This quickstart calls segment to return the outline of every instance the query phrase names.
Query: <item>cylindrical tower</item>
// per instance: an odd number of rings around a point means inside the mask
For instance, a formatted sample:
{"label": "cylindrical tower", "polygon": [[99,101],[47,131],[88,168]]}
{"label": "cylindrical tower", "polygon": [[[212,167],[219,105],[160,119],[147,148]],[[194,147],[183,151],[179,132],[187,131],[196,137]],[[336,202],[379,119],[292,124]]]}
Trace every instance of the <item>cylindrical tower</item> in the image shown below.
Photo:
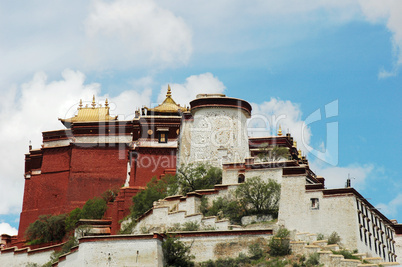
{"label": "cylindrical tower", "polygon": [[247,120],[251,115],[251,106],[247,101],[239,99],[227,97],[222,94],[199,94],[196,99],[190,102],[191,108],[191,113],[184,116],[179,148],[179,165],[197,162],[208,162],[215,166],[221,166],[222,163],[233,162],[243,162],[245,158],[249,156],[249,151],[247,131]]}

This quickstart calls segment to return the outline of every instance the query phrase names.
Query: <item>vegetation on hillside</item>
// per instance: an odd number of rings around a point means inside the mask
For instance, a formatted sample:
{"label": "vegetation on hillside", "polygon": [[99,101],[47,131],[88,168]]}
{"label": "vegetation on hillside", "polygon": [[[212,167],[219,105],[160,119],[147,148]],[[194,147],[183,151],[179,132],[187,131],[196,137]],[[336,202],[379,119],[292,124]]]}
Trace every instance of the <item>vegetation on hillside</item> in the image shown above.
{"label": "vegetation on hillside", "polygon": [[200,211],[202,212],[204,216],[217,216],[220,218],[226,218],[230,219],[231,223],[240,224],[242,216],[253,215],[271,215],[275,218],[277,218],[279,208],[280,188],[280,184],[271,179],[266,182],[257,176],[249,179],[244,183],[240,184],[237,188],[234,195],[230,197],[219,197],[213,201],[212,205],[208,206],[207,200],[204,196],[201,201]]}
{"label": "vegetation on hillside", "polygon": [[65,213],[60,215],[40,215],[38,219],[33,223],[31,223],[27,229],[26,233],[26,237],[30,245],[52,242],[57,242],[61,241],[64,237],[66,233],[65,224],[66,217]]}
{"label": "vegetation on hillside", "polygon": [[26,231],[26,237],[29,245],[39,244],[53,242],[59,242],[65,239],[66,235],[69,235],[71,231],[75,229],[77,222],[81,219],[101,219],[106,211],[107,203],[104,198],[95,197],[95,198],[88,200],[85,204],[82,209],[78,208],[75,209],[68,214],[52,215],[40,215],[38,219],[29,225]]}
{"label": "vegetation on hillside", "polygon": [[[293,259],[287,259],[283,257],[291,253],[289,239],[289,232],[286,228],[281,228],[271,240],[269,243],[263,240],[259,240],[249,245],[247,254],[239,253],[238,257],[234,258],[222,258],[215,261],[211,260],[203,262],[199,265],[202,267],[215,267],[238,266],[289,266],[289,264],[298,264],[300,263],[305,264],[306,259],[300,257]],[[288,242],[276,242],[279,240],[285,240]],[[314,266],[312,265],[295,265],[298,266]],[[272,240],[276,240],[273,243]]]}
{"label": "vegetation on hillside", "polygon": [[221,183],[222,179],[222,169],[205,164],[189,164],[184,166],[183,166],[177,170],[176,176],[180,187],[180,192],[183,196],[189,192],[192,192],[196,190],[214,188],[215,185]]}
{"label": "vegetation on hillside", "polygon": [[162,246],[163,254],[164,256],[165,266],[172,266],[189,267],[194,266],[194,262],[191,261],[195,256],[190,255],[190,251],[191,247],[186,245],[175,237],[170,235],[168,235],[164,240]]}
{"label": "vegetation on hillside", "polygon": [[222,176],[222,171],[221,169],[204,164],[190,164],[178,169],[176,176],[167,175],[159,180],[155,177],[152,178],[150,182],[148,182],[145,189],[141,191],[133,197],[133,204],[131,208],[131,212],[130,217],[134,220],[140,216],[148,210],[152,208],[154,202],[165,197],[177,194],[179,193],[183,195],[187,194],[189,192],[201,189],[213,188],[215,184],[221,182]]}

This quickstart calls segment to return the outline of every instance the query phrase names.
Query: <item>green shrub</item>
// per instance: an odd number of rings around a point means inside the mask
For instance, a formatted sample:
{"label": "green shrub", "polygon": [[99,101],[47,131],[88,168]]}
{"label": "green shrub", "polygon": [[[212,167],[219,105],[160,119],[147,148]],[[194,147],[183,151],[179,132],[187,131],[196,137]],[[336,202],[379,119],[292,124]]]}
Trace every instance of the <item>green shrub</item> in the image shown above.
{"label": "green shrub", "polygon": [[278,215],[279,208],[280,190],[280,184],[275,181],[270,179],[266,182],[259,177],[254,177],[247,180],[246,182],[239,185],[236,190],[236,196],[240,202],[243,210],[246,211],[247,215],[262,215],[271,214],[275,219]]}
{"label": "green shrub", "polygon": [[207,164],[188,164],[178,169],[176,175],[178,183],[181,189],[181,194],[184,195],[188,193],[188,192],[192,192],[196,190],[214,188],[215,184],[221,183],[222,179],[222,170],[219,168],[211,166]]}
{"label": "green shrub", "polygon": [[336,232],[333,232],[328,238],[328,244],[337,244],[339,243],[341,238],[340,237]]}
{"label": "green shrub", "polygon": [[52,242],[57,242],[62,240],[66,233],[65,224],[66,215],[63,214],[59,215],[40,215],[38,220],[33,223],[31,223],[27,229],[26,233],[26,237],[30,245],[37,244]]}
{"label": "green shrub", "polygon": [[343,249],[344,250],[335,251],[331,251],[335,254],[339,255],[343,255],[345,259],[349,259],[360,260],[360,258],[356,256],[354,256],[353,257],[352,252],[351,252],[347,250]]}
{"label": "green shrub", "polygon": [[291,253],[290,245],[290,241],[289,237],[290,233],[286,228],[280,228],[275,236],[272,237],[269,243],[269,250],[270,248],[269,254],[272,256],[282,256],[287,255]]}
{"label": "green shrub", "polygon": [[66,219],[66,223],[65,221],[66,227],[66,231],[69,232],[75,229],[77,222],[81,219],[82,215],[82,212],[80,208],[77,208],[75,209],[69,213],[68,217]]}
{"label": "green shrub", "polygon": [[153,207],[153,202],[157,201],[166,197],[172,195],[176,194],[177,190],[177,181],[175,176],[167,175],[159,180],[155,177],[152,178],[150,182],[148,182],[146,188],[138,193],[133,197],[133,205],[131,208],[131,215],[133,219],[137,218],[147,211]]}
{"label": "green shrub", "polygon": [[318,233],[320,234],[317,234],[317,241],[322,240],[326,239],[325,238],[323,234],[322,233]]}
{"label": "green shrub", "polygon": [[185,222],[182,228],[183,231],[198,231],[200,227],[200,226],[197,222],[191,221],[187,222]]}
{"label": "green shrub", "polygon": [[181,267],[194,266],[194,263],[190,260],[194,257],[190,255],[190,246],[185,245],[184,243],[180,241],[176,238],[171,236],[167,236],[167,237],[163,242],[162,247],[164,258],[167,267],[168,266],[179,266]]}
{"label": "green shrub", "polygon": [[105,200],[101,198],[97,197],[94,198],[89,200],[85,203],[85,204],[82,209],[81,215],[81,219],[102,219],[103,216],[107,208],[107,204]]}
{"label": "green shrub", "polygon": [[306,262],[306,266],[315,266],[320,264],[319,261],[319,254],[317,253],[313,253],[311,254],[310,254]]}
{"label": "green shrub", "polygon": [[250,245],[249,246],[249,251],[248,251],[251,256],[250,257],[251,259],[256,260],[257,260],[263,257],[264,255],[264,251],[261,244],[257,242]]}
{"label": "green shrub", "polygon": [[219,219],[226,218],[230,219],[231,223],[240,224],[241,222],[241,218],[244,214],[244,210],[240,208],[239,207],[239,202],[235,200],[232,200],[228,198],[218,197],[215,201],[214,199],[212,206],[208,208],[201,208],[201,213],[202,211],[204,216],[218,216]]}

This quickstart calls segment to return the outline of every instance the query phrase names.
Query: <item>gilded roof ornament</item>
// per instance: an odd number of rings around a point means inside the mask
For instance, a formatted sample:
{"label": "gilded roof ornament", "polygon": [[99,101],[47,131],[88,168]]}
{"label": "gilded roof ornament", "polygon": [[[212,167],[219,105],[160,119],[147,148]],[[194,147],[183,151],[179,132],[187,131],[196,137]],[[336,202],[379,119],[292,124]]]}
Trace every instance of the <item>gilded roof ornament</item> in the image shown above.
{"label": "gilded roof ornament", "polygon": [[166,97],[171,97],[171,89],[169,84],[168,83],[168,88],[167,92]]}
{"label": "gilded roof ornament", "polygon": [[95,96],[93,94],[93,99],[92,104],[91,104],[94,109],[96,106],[95,100]]}
{"label": "gilded roof ornament", "polygon": [[83,108],[82,99],[80,101],[78,110],[78,114],[73,117],[67,119],[63,119],[59,118],[59,119],[67,128],[71,123],[80,122],[100,122],[117,120],[117,116],[110,116],[109,111],[110,107],[109,106],[108,100],[105,101],[105,107],[100,106],[96,107],[95,97],[94,95],[91,106],[90,108],[87,104]]}
{"label": "gilded roof ornament", "polygon": [[279,125],[278,136],[282,136],[282,132],[281,125]]}
{"label": "gilded roof ornament", "polygon": [[154,108],[150,108],[144,107],[150,114],[154,113],[171,113],[184,112],[187,110],[186,107],[182,107],[173,100],[171,96],[171,90],[170,85],[168,85],[166,97],[164,101],[161,104]]}

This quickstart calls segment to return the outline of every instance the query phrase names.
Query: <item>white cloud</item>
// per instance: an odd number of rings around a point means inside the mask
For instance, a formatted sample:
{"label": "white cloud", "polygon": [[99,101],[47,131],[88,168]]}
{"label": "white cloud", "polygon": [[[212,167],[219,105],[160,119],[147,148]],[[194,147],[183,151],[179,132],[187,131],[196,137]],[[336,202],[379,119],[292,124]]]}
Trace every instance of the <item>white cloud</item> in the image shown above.
{"label": "white cloud", "polygon": [[[94,94],[97,102],[102,99],[102,103],[109,95],[100,95],[100,85],[96,83],[85,84],[85,75],[79,71],[65,70],[62,74],[62,79],[57,81],[49,81],[45,73],[41,72],[36,73],[31,81],[21,85],[20,90],[13,88],[3,101],[6,105],[0,109],[0,147],[0,157],[7,160],[0,161],[0,185],[0,204],[0,214],[17,213],[21,208],[24,180],[23,176],[24,160],[23,154],[28,152],[28,145],[30,139],[34,148],[39,148],[42,142],[41,131],[63,129],[64,127],[57,118],[67,118],[73,116],[77,109],[79,98],[90,103]],[[120,115],[121,119],[132,119],[135,109],[146,103],[150,103],[151,89],[147,88],[141,92],[133,90],[125,91],[115,97],[109,98],[112,110],[111,114]]]}
{"label": "white cloud", "polygon": [[[392,41],[394,53],[396,58],[396,62],[394,68],[400,67],[398,66],[402,64],[402,16],[399,15],[402,13],[402,1],[396,0],[385,0],[381,1],[373,0],[359,0],[360,5],[361,9],[367,20],[373,23],[384,23],[392,34]],[[396,70],[388,71],[380,70],[379,78],[385,78],[396,75]]]}
{"label": "white cloud", "polygon": [[348,177],[352,178],[351,179],[351,186],[359,190],[363,190],[366,186],[366,182],[370,175],[373,173],[374,167],[372,164],[366,164],[362,165],[358,164],[352,164],[345,167],[341,167],[325,166],[317,161],[313,161],[309,163],[311,168],[317,175],[325,177],[325,186],[328,188],[340,188],[345,187]]}
{"label": "white cloud", "polygon": [[92,5],[87,19],[85,23],[86,31],[89,38],[85,52],[88,62],[92,66],[102,66],[102,68],[107,68],[111,66],[117,68],[124,68],[128,66],[145,65],[152,63],[162,64],[164,66],[182,64],[187,62],[192,52],[192,36],[191,31],[182,18],[176,16],[170,11],[159,6],[153,0],[118,0],[110,2],[95,0]]}
{"label": "white cloud", "polygon": [[1,224],[0,222],[0,234],[7,234],[12,236],[13,235],[17,235],[18,232],[19,231],[7,223],[2,222]]}
{"label": "white cloud", "polygon": [[398,215],[398,211],[401,210],[402,206],[402,194],[398,194],[396,197],[387,204],[383,203],[381,203],[375,206],[382,212],[382,213],[389,217],[394,217],[394,218]]}
{"label": "white cloud", "polygon": [[[170,84],[172,91],[172,97],[176,103],[182,106],[188,105],[191,100],[195,99],[197,94],[223,93],[226,87],[224,85],[218,78],[213,76],[210,72],[198,75],[193,75],[187,78],[186,79],[185,83],[181,84],[174,83]],[[161,103],[165,99],[167,90],[168,84],[164,84],[161,88],[158,97],[158,103]]]}
{"label": "white cloud", "polygon": [[310,145],[311,132],[310,128],[306,126],[304,121],[302,119],[302,112],[299,105],[287,100],[280,100],[275,98],[271,98],[270,101],[267,101],[260,104],[252,103],[253,110],[251,119],[249,120],[248,125],[249,135],[254,137],[261,136],[267,136],[276,135],[280,125],[282,130],[283,134],[290,132],[297,144],[299,148],[305,152],[307,151],[305,144]]}

